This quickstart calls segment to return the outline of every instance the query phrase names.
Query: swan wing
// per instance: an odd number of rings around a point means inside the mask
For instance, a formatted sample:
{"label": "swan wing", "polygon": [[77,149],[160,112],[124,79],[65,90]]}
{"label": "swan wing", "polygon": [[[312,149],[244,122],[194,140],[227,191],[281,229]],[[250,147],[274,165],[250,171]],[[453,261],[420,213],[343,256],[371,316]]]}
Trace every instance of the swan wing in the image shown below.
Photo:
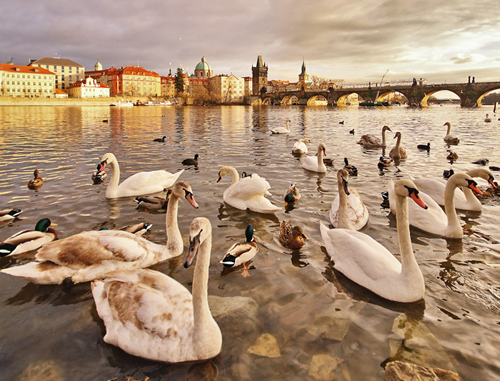
{"label": "swan wing", "polygon": [[118,187],[118,193],[120,197],[143,195],[161,192],[165,189],[172,187],[184,170],[179,171],[174,174],[163,170],[158,171],[144,172],[137,173],[124,180]]}
{"label": "swan wing", "polygon": [[326,173],[326,167],[322,162],[319,166],[318,163],[318,157],[316,156],[308,156],[303,159],[302,163],[302,167],[307,170],[320,173]]}
{"label": "swan wing", "polygon": [[258,250],[258,246],[256,242],[243,242],[241,243],[237,243],[233,244],[230,248],[224,255],[224,257],[221,262],[222,264],[229,256],[235,257],[234,266],[237,266],[247,262],[253,258],[254,258]]}
{"label": "swan wing", "polygon": [[257,195],[269,194],[270,185],[265,179],[261,177],[257,174],[252,174],[252,177],[246,177],[231,185],[225,190],[223,196],[225,202],[226,198],[233,199],[246,200]]}
{"label": "swan wing", "polygon": [[320,223],[322,238],[328,253],[334,262],[334,267],[350,279],[380,295],[383,289],[391,289],[399,278],[401,273],[401,264],[386,248],[369,236],[363,233],[357,231],[342,229],[329,229],[324,225]]}
{"label": "swan wing", "polygon": [[[369,213],[360,196],[354,189],[350,188],[350,193],[347,199],[348,211],[348,218],[351,223],[354,230],[359,230],[367,224],[369,217]],[[338,227],[338,217],[339,203],[340,199],[338,194],[332,203],[330,211],[330,221],[334,227]]]}
{"label": "swan wing", "polygon": [[177,362],[195,359],[192,342],[193,328],[193,319],[192,296],[186,288],[171,278],[159,272],[151,270],[140,270],[132,272],[121,272],[110,274],[108,278],[103,281],[95,281],[92,286],[92,290],[98,314],[105,323],[106,329],[105,342],[118,346],[129,354],[159,361]]}
{"label": "swan wing", "polygon": [[374,135],[370,134],[365,134],[367,135],[362,135],[359,141],[358,140],[358,144],[362,144],[364,146],[381,146],[382,144],[382,140],[378,137]]}

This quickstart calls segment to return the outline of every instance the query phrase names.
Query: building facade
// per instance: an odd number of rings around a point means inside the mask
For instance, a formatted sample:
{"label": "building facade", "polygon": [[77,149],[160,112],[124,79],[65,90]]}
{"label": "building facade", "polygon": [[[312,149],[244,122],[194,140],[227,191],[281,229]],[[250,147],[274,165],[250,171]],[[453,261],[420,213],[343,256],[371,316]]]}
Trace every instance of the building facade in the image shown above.
{"label": "building facade", "polygon": [[245,95],[245,83],[244,79],[234,76],[232,73],[230,76],[226,75],[221,75],[215,76],[209,79],[209,89],[220,98],[220,102],[225,104],[236,103],[243,103]]}
{"label": "building facade", "polygon": [[202,57],[200,62],[196,65],[194,72],[194,76],[199,79],[207,79],[212,77],[213,75],[213,71],[211,67],[206,60],[205,57]]}
{"label": "building facade", "polygon": [[[152,71],[150,71],[138,66],[127,66],[118,69],[113,67],[109,69],[91,71],[86,73],[87,76],[97,80],[98,83],[104,84],[109,87],[111,96],[121,95],[130,96],[149,96],[158,97],[162,95],[162,83],[160,75]],[[97,63],[95,68],[98,68]]]}
{"label": "building facade", "polygon": [[9,64],[0,64],[0,94],[3,96],[41,98],[51,98],[55,97],[55,73],[40,67],[24,66]]}
{"label": "building facade", "polygon": [[87,77],[85,80],[79,81],[73,85],[68,88],[68,93],[70,97],[75,98],[91,98],[110,97],[110,90],[108,86],[104,84],[98,83],[97,80],[90,77]]}
{"label": "building facade", "polygon": [[267,91],[268,77],[268,67],[263,62],[262,57],[263,56],[259,55],[257,61],[257,65],[252,67],[252,79],[253,79],[252,83],[253,95],[259,95],[263,92]]}
{"label": "building facade", "polygon": [[85,78],[85,68],[81,65],[68,59],[54,57],[54,58],[46,57],[44,58],[30,61],[29,66],[43,68],[54,73],[55,75],[55,86],[59,89],[65,91],[73,84]]}

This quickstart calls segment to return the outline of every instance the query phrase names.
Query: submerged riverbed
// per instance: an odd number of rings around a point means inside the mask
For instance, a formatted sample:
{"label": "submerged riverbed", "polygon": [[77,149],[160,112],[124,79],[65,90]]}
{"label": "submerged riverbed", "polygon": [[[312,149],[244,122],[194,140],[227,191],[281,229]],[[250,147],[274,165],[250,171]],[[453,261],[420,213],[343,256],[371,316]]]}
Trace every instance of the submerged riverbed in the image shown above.
{"label": "submerged riverbed", "polygon": [[[224,338],[221,355],[205,363],[165,364],[137,358],[103,342],[105,328],[96,311],[89,284],[80,284],[68,290],[60,286],[40,286],[0,273],[0,380],[39,379],[31,376],[43,374],[49,380],[107,380],[129,376],[138,379],[302,380],[307,379],[384,380],[384,364],[397,359],[429,367],[437,367],[457,372],[465,380],[500,380],[500,321],[499,254],[475,244],[500,241],[500,202],[497,196],[483,200],[483,213],[458,213],[465,233],[463,240],[448,240],[412,229],[412,246],[426,282],[425,300],[407,305],[384,301],[350,281],[331,267],[320,235],[319,222],[330,224],[328,215],[332,201],[338,193],[336,175],[346,156],[360,173],[348,183],[360,193],[371,215],[364,231],[400,258],[395,218],[383,204],[381,193],[387,190],[387,182],[406,176],[441,178],[444,169],[464,171],[480,166],[471,162],[487,157],[491,166],[500,166],[498,114],[490,124],[483,121],[488,109],[464,109],[454,106],[413,109],[394,107],[380,109],[316,107],[144,107],[122,108],[96,107],[20,107],[0,106],[0,208],[20,208],[24,211],[13,223],[0,223],[0,241],[23,229],[32,229],[39,219],[46,216],[56,223],[59,238],[102,227],[115,228],[144,220],[153,224],[148,238],[157,243],[165,243],[165,214],[138,210],[133,197],[109,201],[104,196],[109,179],[95,186],[90,178],[102,154],[113,152],[120,163],[122,180],[136,172],[163,169],[173,173],[185,168],[180,178],[190,183],[200,209],[195,209],[182,199],[179,208],[179,226],[187,247],[190,222],[196,217],[205,216],[212,222],[213,238],[209,291]],[[271,185],[269,200],[282,209],[271,216],[234,209],[222,202],[222,192],[231,184],[228,176],[217,183],[218,172],[224,164],[265,178]],[[394,133],[399,130],[409,157],[398,167],[380,172],[376,166],[382,150],[366,150],[356,143],[362,134],[379,134],[385,124],[394,132],[387,133],[388,149],[394,146]],[[241,268],[225,271],[219,261],[232,243],[243,240],[246,224],[253,224],[260,249],[246,278]],[[325,143],[327,156],[335,161],[326,174],[317,174],[301,169],[301,158],[291,154],[292,145],[300,138],[308,138],[309,155],[316,153],[319,142]],[[302,227],[308,240],[301,250],[287,250],[278,243],[279,225],[284,219]],[[152,266],[191,288],[193,269],[183,269],[180,257]],[[443,141],[447,121],[461,142],[450,149],[459,155],[452,165],[446,158],[450,150]],[[295,182],[303,197],[291,209],[283,209],[283,195],[290,184]],[[33,253],[0,259],[0,269],[26,262],[35,257]],[[25,186],[36,168],[44,180],[43,187],[35,191]],[[290,135],[271,135],[269,129],[283,125],[290,119]],[[198,167],[182,166],[182,159],[200,155]],[[417,144],[432,143],[430,152],[417,150]],[[259,344],[268,339],[273,350],[266,352]],[[488,187],[485,181],[477,180],[481,190]],[[165,144],[152,140],[166,135]],[[500,172],[492,172],[499,181]]]}

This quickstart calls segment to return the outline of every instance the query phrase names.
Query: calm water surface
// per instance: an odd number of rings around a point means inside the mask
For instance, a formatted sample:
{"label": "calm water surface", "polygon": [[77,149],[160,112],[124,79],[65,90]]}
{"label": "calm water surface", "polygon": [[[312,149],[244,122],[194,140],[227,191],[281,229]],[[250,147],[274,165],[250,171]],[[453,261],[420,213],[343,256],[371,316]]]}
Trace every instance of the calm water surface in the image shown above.
{"label": "calm water surface", "polygon": [[[329,369],[324,379],[349,380],[384,380],[384,364],[396,359],[457,371],[464,380],[500,380],[500,283],[499,255],[474,243],[499,241],[500,199],[485,199],[482,215],[458,213],[466,232],[462,241],[447,240],[412,230],[413,249],[426,281],[425,301],[407,305],[386,302],[354,284],[330,267],[319,231],[319,221],[329,224],[328,211],[337,193],[336,174],[346,156],[359,169],[359,176],[350,179],[350,185],[358,190],[370,212],[370,221],[363,231],[378,240],[399,258],[395,218],[381,204],[388,180],[407,175],[441,178],[444,169],[467,170],[478,166],[471,162],[487,156],[491,165],[500,166],[498,114],[490,124],[483,121],[489,107],[472,110],[449,106],[415,110],[399,107],[381,109],[274,107],[141,107],[126,109],[103,107],[0,107],[0,206],[24,209],[20,219],[0,225],[0,241],[22,229],[32,229],[39,218],[48,217],[56,224],[60,238],[103,226],[113,228],[144,220],[154,224],[149,239],[158,243],[165,243],[165,215],[138,210],[132,197],[108,202],[105,197],[106,182],[94,186],[90,177],[103,153],[113,152],[120,163],[122,180],[139,171],[165,169],[173,173],[183,168],[181,160],[200,154],[199,168],[187,168],[180,178],[190,183],[200,208],[196,210],[181,200],[178,223],[187,246],[190,221],[199,215],[209,218],[214,229],[209,294],[221,297],[244,296],[254,315],[221,325],[224,343],[221,355],[209,362],[170,365],[139,359],[103,342],[105,327],[97,315],[89,284],[81,284],[68,291],[59,286],[40,286],[0,273],[0,380],[32,379],[105,380],[129,376],[139,379],[299,380],[321,378],[313,369],[324,358]],[[217,174],[222,165],[233,165],[239,172],[256,173],[270,181],[273,203],[282,207],[284,191],[295,181],[303,196],[293,209],[268,216],[234,209],[222,203],[222,193],[230,183],[229,176],[217,183]],[[408,150],[408,159],[401,164],[400,174],[393,169],[381,174],[376,166],[381,150],[366,151],[356,143],[363,133],[380,134],[383,124],[403,133],[402,145]],[[219,260],[232,242],[244,240],[244,228],[251,222],[260,248],[249,277],[242,277],[241,268],[224,272]],[[309,138],[310,155],[315,153],[319,142],[324,142],[336,165],[324,176],[302,170],[299,157],[291,155],[291,148],[298,138]],[[292,252],[280,246],[277,239],[282,219],[302,226],[309,239],[301,250]],[[279,345],[280,357],[261,357],[247,351],[264,332],[273,336]],[[153,266],[190,288],[193,270],[181,268],[179,258]],[[448,151],[443,141],[446,120],[452,123],[452,132],[460,137],[460,145],[452,148],[460,157],[452,166],[446,159]],[[25,186],[37,167],[45,181],[41,190],[31,191]],[[35,253],[0,259],[0,269],[31,260]],[[270,128],[284,124],[290,118],[292,133],[288,136],[270,135]],[[417,151],[416,144],[431,142],[431,153]],[[154,143],[152,139],[166,135],[166,144]],[[387,133],[389,149],[394,145],[393,134]],[[486,183],[478,180],[481,189],[486,189]]]}

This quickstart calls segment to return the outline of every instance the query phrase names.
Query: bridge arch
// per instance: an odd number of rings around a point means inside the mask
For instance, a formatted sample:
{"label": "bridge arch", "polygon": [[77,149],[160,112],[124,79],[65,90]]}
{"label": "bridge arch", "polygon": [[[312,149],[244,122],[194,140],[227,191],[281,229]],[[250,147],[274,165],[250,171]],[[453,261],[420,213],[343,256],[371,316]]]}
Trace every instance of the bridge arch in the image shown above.
{"label": "bridge arch", "polygon": [[490,88],[485,91],[478,97],[477,104],[478,107],[482,107],[482,102],[483,98],[491,92],[500,90],[500,86],[498,87],[494,87]]}
{"label": "bridge arch", "polygon": [[[328,101],[322,94],[317,94],[312,96],[307,99],[307,106],[314,106],[323,105],[327,105]],[[322,104],[318,104],[318,101],[321,101]]]}
{"label": "bridge arch", "polygon": [[337,106],[344,107],[346,107],[347,106],[348,98],[353,95],[355,94],[359,96],[360,95],[355,92],[351,92],[353,93],[346,93],[340,96],[337,100]]}
{"label": "bridge arch", "polygon": [[421,105],[425,107],[428,107],[428,100],[435,94],[439,92],[446,91],[450,92],[461,98],[461,94],[457,94],[457,93],[451,90],[445,89],[438,89],[435,91],[433,91],[426,93],[425,94],[421,101]]}

